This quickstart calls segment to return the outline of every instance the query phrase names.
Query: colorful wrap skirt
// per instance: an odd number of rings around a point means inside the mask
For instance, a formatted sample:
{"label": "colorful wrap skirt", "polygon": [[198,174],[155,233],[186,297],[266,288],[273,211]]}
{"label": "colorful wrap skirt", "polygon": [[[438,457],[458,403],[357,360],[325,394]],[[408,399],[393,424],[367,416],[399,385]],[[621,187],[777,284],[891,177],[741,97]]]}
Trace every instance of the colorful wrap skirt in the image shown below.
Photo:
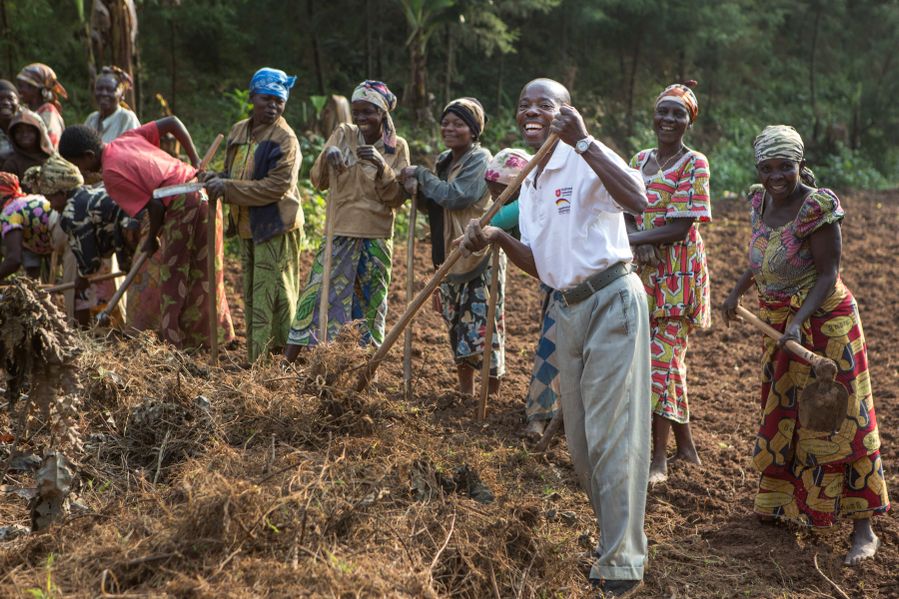
{"label": "colorful wrap skirt", "polygon": [[161,234],[164,240],[159,251],[159,289],[160,303],[157,310],[160,315],[159,332],[162,339],[180,348],[210,347],[209,279],[207,265],[207,253],[210,248],[215,252],[216,277],[213,281],[217,295],[218,343],[227,343],[234,339],[235,335],[224,286],[224,251],[221,204],[215,204],[218,215],[215,240],[207,240],[207,222],[209,214],[209,204],[203,191],[175,197],[167,208]]}
{"label": "colorful wrap skirt", "polygon": [[526,400],[526,413],[527,421],[550,421],[559,409],[559,371],[556,352],[556,323],[552,316],[549,308],[550,302],[555,301],[552,289],[545,285],[541,284],[540,288],[542,296],[542,321],[541,334],[535,350],[533,367]]}
{"label": "colorful wrap skirt", "polygon": [[[798,416],[798,404],[802,390],[814,380],[814,370],[777,346],[774,340],[765,337],[761,397],[762,414],[752,464],[762,473],[754,508],[758,514],[791,519],[810,526],[831,526],[839,515],[861,520],[888,511],[889,501],[879,449],[880,444],[867,361],[867,349],[856,302],[847,288],[838,280],[834,290],[814,315],[801,328],[801,343],[816,353],[834,360],[838,368],[836,380],[850,392],[847,413],[841,427],[834,432],[817,432],[801,428]],[[760,317],[782,332],[788,320],[800,306],[803,298],[797,296],[787,302],[760,302]]]}
{"label": "colorful wrap skirt", "polygon": [[296,308],[299,292],[300,247],[302,240],[302,229],[295,229],[257,244],[251,239],[239,239],[243,278],[243,295],[245,311],[247,356],[250,363],[272,351],[279,351],[284,348]]}
{"label": "colorful wrap skirt", "polygon": [[[488,256],[490,261],[482,272],[466,282],[459,283],[446,280],[441,283],[437,291],[440,302],[442,316],[448,327],[450,345],[456,364],[465,364],[480,371],[486,332],[490,285],[492,274],[492,259]],[[493,335],[490,356],[490,377],[497,378],[505,375],[504,350],[504,291],[506,260],[505,254],[500,252],[499,273]]]}
{"label": "colorful wrap skirt", "polygon": [[653,413],[677,423],[684,424],[689,422],[689,412],[687,388],[687,370],[686,357],[689,335],[693,328],[692,320],[683,318],[657,319],[650,317],[651,383],[651,402]]}
{"label": "colorful wrap skirt", "polygon": [[[332,260],[328,298],[328,339],[335,339],[341,327],[351,322],[356,322],[360,329],[362,344],[379,346],[384,340],[387,309],[387,295],[391,277],[393,244],[392,239],[370,239],[340,236],[335,236],[332,245]],[[324,243],[317,252],[306,286],[300,295],[292,325],[288,337],[288,344],[303,346],[317,345],[319,341],[319,308],[324,269],[324,254],[325,248]]]}

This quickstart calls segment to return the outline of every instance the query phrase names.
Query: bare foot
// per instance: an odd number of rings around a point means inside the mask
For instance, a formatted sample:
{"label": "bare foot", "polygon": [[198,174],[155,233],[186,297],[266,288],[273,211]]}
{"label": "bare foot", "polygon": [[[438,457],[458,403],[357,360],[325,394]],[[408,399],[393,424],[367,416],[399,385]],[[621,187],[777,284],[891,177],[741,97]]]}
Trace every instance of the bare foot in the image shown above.
{"label": "bare foot", "polygon": [[855,566],[868,559],[874,557],[881,544],[880,540],[874,533],[870,525],[870,520],[866,520],[864,525],[857,523],[851,536],[852,546],[846,556],[843,563],[848,566]]}
{"label": "bare foot", "polygon": [[663,457],[659,459],[654,457],[651,462],[648,481],[649,485],[652,486],[666,481],[668,477],[667,474],[667,459]]}
{"label": "bare foot", "polygon": [[677,453],[670,459],[673,461],[681,460],[691,464],[701,465],[702,463],[694,446],[689,448],[678,448]]}
{"label": "bare foot", "polygon": [[525,432],[526,437],[535,441],[539,441],[543,436],[547,422],[543,420],[532,420],[527,425]]}

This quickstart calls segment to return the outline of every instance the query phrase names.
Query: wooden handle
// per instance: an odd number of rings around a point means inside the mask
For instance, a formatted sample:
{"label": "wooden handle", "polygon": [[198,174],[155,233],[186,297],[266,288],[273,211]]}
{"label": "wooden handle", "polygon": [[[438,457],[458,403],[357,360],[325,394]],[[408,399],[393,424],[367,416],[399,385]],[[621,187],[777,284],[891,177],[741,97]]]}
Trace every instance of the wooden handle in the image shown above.
{"label": "wooden handle", "polygon": [[544,431],[544,433],[540,440],[535,447],[535,452],[545,452],[548,448],[553,438],[556,434],[563,423],[563,416],[561,404]]}
{"label": "wooden handle", "polygon": [[205,171],[216,153],[224,138],[223,134],[219,133],[216,137],[199,164],[198,171]]}
{"label": "wooden handle", "polygon": [[[207,268],[209,327],[210,343],[210,356],[213,364],[218,364],[218,305],[216,259],[217,235],[217,201],[213,198],[209,198],[208,203],[207,230]],[[215,149],[221,140],[221,133],[214,143],[211,150]]]}
{"label": "wooden handle", "polygon": [[500,247],[492,247],[492,267],[485,334],[482,358],[482,364],[480,396],[478,411],[479,420],[486,420],[487,414],[487,402],[489,391],[489,387],[492,347],[494,332],[494,324],[498,294],[499,263]]}
{"label": "wooden handle", "polygon": [[145,252],[141,252],[134,262],[131,269],[122,284],[121,284],[107,304],[106,308],[97,315],[97,321],[101,323],[105,321],[121,299],[141,268],[150,256]]}
{"label": "wooden handle", "polygon": [[[333,199],[329,191],[326,209],[325,234],[325,245],[323,259],[323,263],[322,284],[320,289],[319,308],[319,343],[328,343],[328,337],[330,279],[332,264],[333,232]],[[331,186],[334,182],[334,170],[331,168]]]}
{"label": "wooden handle", "polygon": [[[829,364],[833,364],[833,361],[812,352],[797,342],[789,339],[785,344],[786,349],[798,357],[804,360],[813,366],[818,367]],[[739,316],[759,329],[774,340],[779,340],[784,334],[775,329],[742,306],[738,305],[735,310]]]}
{"label": "wooden handle", "polygon": [[[126,274],[120,271],[110,273],[106,273],[86,278],[90,283],[94,283],[116,278]],[[45,291],[49,293],[54,293],[66,291],[75,288],[75,281],[69,282],[44,288]]]}
{"label": "wooden handle", "polygon": [[[414,251],[418,193],[416,188],[416,192],[412,194],[409,221],[409,228],[407,241],[406,286],[406,296],[407,306],[414,298]],[[404,387],[404,397],[408,400],[412,400],[412,358],[411,354],[412,348],[412,329],[411,325],[405,328],[404,343],[403,373]]]}
{"label": "wooden handle", "polygon": [[[384,359],[404,329],[456,263],[462,256],[462,251],[460,247],[456,247],[446,258],[444,262],[426,285],[410,303],[398,321],[388,333],[384,341],[372,357],[367,365],[363,370],[356,385],[356,390],[361,391],[365,389],[376,369]],[[558,134],[550,134],[539,150],[513,181],[509,185],[481,218],[479,222],[482,227],[487,225],[504,204],[515,194],[525,179],[536,166],[553,150],[558,139]]]}

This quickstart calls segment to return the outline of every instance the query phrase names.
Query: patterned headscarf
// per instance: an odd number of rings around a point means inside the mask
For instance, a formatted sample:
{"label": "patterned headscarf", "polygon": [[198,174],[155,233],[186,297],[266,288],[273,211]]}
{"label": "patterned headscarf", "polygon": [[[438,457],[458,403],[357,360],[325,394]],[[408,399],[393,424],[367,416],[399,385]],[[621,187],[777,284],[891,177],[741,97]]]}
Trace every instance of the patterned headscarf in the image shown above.
{"label": "patterned headscarf", "polygon": [[691,88],[696,85],[696,81],[690,80],[683,83],[672,84],[660,93],[654,106],[658,106],[663,101],[673,101],[681,105],[687,110],[691,123],[695,121],[699,113],[698,102],[697,98]]}
{"label": "patterned headscarf", "polygon": [[58,81],[55,73],[52,68],[42,63],[33,63],[23,68],[17,76],[17,80],[21,80],[42,90],[42,96],[45,102],[49,102],[53,104],[61,111],[61,106],[58,101],[58,98],[69,99],[65,89]]}
{"label": "patterned headscarf", "polygon": [[[804,158],[804,143],[801,136],[795,128],[785,125],[768,126],[753,140],[756,164],[769,159],[783,159],[801,163]],[[803,166],[800,172],[801,179],[809,185],[816,186],[814,174],[809,167]]]}
{"label": "patterned headscarf", "polygon": [[43,195],[50,195],[60,192],[67,192],[79,187],[84,184],[84,180],[77,166],[69,162],[57,154],[53,154],[42,166],[33,166],[27,169],[23,179],[25,184],[33,190]]}
{"label": "patterned headscarf", "polygon": [[[130,89],[133,85],[133,78],[129,73],[117,66],[113,65],[109,65],[101,68],[98,78],[102,76],[111,76],[117,81],[117,90],[119,90],[123,93]],[[127,104],[124,100],[120,100],[120,105],[126,108],[129,108]]]}
{"label": "patterned headscarf", "polygon": [[382,126],[382,137],[386,154],[394,154],[396,150],[397,138],[394,124],[390,112],[397,107],[397,98],[382,81],[366,80],[359,84],[353,92],[351,101],[361,100],[371,103],[384,111],[385,115]]}
{"label": "patterned headscarf", "polygon": [[7,201],[27,195],[21,189],[18,177],[15,174],[7,172],[0,172],[0,200],[4,205]]}
{"label": "patterned headscarf", "polygon": [[448,113],[453,113],[464,121],[471,131],[474,137],[479,138],[484,129],[487,119],[484,110],[481,104],[477,99],[470,97],[464,97],[452,101],[445,107],[441,116],[441,120]]}
{"label": "patterned headscarf", "polygon": [[488,164],[485,174],[485,180],[499,183],[505,185],[509,185],[516,177],[528,164],[532,156],[523,150],[512,148],[508,148],[502,150],[495,155]]}
{"label": "patterned headscarf", "polygon": [[249,88],[250,94],[263,94],[277,97],[285,101],[289,98],[290,89],[294,86],[297,78],[294,76],[288,76],[284,71],[266,67],[258,70],[253,76],[250,82]]}

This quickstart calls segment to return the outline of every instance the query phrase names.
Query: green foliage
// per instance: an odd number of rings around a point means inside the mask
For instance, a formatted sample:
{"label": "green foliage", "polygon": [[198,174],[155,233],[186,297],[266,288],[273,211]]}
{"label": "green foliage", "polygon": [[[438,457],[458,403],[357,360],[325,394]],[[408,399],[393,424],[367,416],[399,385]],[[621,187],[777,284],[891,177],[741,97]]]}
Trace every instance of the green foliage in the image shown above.
{"label": "green foliage", "polygon": [[225,97],[231,102],[232,110],[229,121],[236,122],[245,119],[252,110],[252,105],[249,98],[250,94],[249,89],[243,88],[235,88],[230,91],[225,93]]}
{"label": "green foliage", "polygon": [[[324,97],[332,93],[347,95],[362,78],[383,79],[402,101],[394,119],[417,160],[432,159],[443,148],[435,128],[414,129],[420,106],[413,106],[411,41],[416,30],[426,45],[423,68],[430,110],[436,117],[445,100],[462,95],[480,98],[490,119],[482,141],[492,151],[520,143],[512,114],[520,87],[535,76],[549,76],[566,84],[592,132],[628,157],[638,149],[655,145],[649,116],[656,96],[664,86],[676,80],[697,79],[701,113],[686,142],[710,157],[714,197],[745,189],[754,179],[750,145],[755,134],[766,124],[785,123],[795,126],[806,140],[809,160],[823,185],[895,186],[899,151],[892,133],[899,128],[899,62],[894,59],[899,40],[899,14],[895,0],[797,0],[790,2],[667,0],[315,0],[287,3],[270,0],[198,0],[176,3],[160,0],[145,0],[138,5],[141,59],[139,114],[144,121],[160,116],[154,94],[162,93],[202,147],[246,114],[243,95],[252,72],[266,64],[299,76],[284,115],[301,137],[314,127]],[[0,74],[10,80],[25,63],[39,60],[53,66],[70,95],[63,105],[66,122],[81,122],[92,109],[83,22],[90,19],[87,1],[4,0],[8,25],[0,37]],[[316,154],[305,150],[304,170]]]}
{"label": "green foliage", "polygon": [[327,102],[329,96],[321,95],[311,95],[309,99],[315,110],[315,117],[317,120],[320,116],[323,109]]}
{"label": "green foliage", "polygon": [[46,563],[46,578],[42,587],[32,587],[25,590],[33,599],[54,599],[61,596],[59,589],[53,581],[52,574],[52,570],[55,559],[55,555],[52,553],[48,555]]}

